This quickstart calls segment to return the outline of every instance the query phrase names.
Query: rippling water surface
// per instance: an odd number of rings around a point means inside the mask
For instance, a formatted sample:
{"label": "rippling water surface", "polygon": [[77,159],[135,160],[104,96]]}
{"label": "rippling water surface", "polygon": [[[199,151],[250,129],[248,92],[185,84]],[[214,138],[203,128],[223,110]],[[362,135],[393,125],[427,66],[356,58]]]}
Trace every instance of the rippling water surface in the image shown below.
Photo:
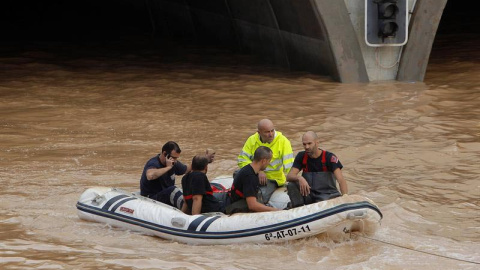
{"label": "rippling water surface", "polygon": [[[480,240],[480,75],[478,50],[473,49],[452,53],[447,45],[433,52],[425,83],[390,82],[363,84],[339,84],[325,77],[302,73],[289,73],[261,64],[253,58],[217,50],[186,48],[180,50],[138,46],[133,49],[70,45],[49,43],[26,47],[2,47],[0,63],[0,269],[351,269],[478,269]],[[277,129],[290,138],[295,152],[301,151],[301,135],[308,130],[315,130],[321,137],[321,147],[337,154],[342,162],[350,193],[367,195],[378,204],[384,215],[381,227],[372,239],[362,238],[337,244],[324,236],[272,245],[249,244],[205,247],[186,245],[138,233],[80,220],[77,216],[75,205],[81,193],[89,186],[115,186],[134,191],[138,189],[143,164],[168,140],[176,140],[182,148],[182,161],[189,162],[190,158],[210,146],[217,150],[217,159],[209,169],[209,178],[231,173],[236,167],[236,158],[246,138],[255,131],[257,121],[266,117],[272,119]]]}

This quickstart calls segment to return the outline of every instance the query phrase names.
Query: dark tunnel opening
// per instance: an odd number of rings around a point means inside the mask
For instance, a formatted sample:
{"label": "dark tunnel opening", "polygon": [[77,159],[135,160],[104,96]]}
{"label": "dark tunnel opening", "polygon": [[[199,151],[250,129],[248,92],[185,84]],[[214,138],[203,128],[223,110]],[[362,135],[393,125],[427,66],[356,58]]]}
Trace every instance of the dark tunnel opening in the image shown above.
{"label": "dark tunnel opening", "polygon": [[96,1],[92,0],[80,1],[56,0],[48,0],[46,1],[35,1],[29,2],[19,1],[2,4],[1,15],[2,20],[1,27],[2,34],[1,41],[6,42],[22,42],[26,43],[40,41],[83,42],[94,41],[101,42],[116,39],[129,34],[144,35],[150,28],[147,15],[127,1],[118,1],[108,0]]}
{"label": "dark tunnel opening", "polygon": [[[450,0],[448,1],[443,13],[436,35],[434,44],[432,48],[431,57],[435,59],[447,57],[453,57],[460,60],[463,59],[480,61],[480,56],[478,46],[480,39],[480,21],[475,9],[470,7],[465,0],[457,1]],[[476,52],[476,54],[472,55],[472,51]]]}

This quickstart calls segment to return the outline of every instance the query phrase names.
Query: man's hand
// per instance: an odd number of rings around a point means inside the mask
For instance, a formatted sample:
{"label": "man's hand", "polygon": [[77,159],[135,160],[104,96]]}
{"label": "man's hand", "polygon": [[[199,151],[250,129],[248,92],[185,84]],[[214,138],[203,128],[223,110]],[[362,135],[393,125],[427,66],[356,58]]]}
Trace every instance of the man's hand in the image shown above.
{"label": "man's hand", "polygon": [[265,185],[267,184],[267,179],[266,174],[262,171],[261,170],[258,174],[260,185],[264,186]]}
{"label": "man's hand", "polygon": [[300,176],[299,175],[298,180],[299,184],[300,192],[302,196],[305,196],[309,195],[310,191],[310,187],[308,183],[304,177]]}
{"label": "man's hand", "polygon": [[167,158],[166,159],[166,167],[170,168],[170,169],[174,166],[175,162],[175,160],[171,157]]}
{"label": "man's hand", "polygon": [[210,148],[207,148],[206,151],[206,156],[208,160],[209,163],[212,163],[214,161],[216,152],[214,152],[216,151]]}

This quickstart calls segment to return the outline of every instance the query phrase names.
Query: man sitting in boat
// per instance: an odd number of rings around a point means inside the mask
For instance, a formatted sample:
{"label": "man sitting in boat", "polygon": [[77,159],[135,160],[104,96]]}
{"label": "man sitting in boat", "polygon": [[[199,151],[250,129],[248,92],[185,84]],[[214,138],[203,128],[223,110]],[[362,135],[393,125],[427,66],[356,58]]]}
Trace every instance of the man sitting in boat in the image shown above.
{"label": "man sitting in boat", "polygon": [[[295,207],[320,201],[326,200],[340,196],[343,194],[347,194],[348,190],[346,181],[343,176],[341,170],[343,166],[334,153],[319,149],[319,139],[316,133],[312,131],[308,131],[302,137],[303,146],[305,150],[298,153],[295,158],[292,168],[287,176],[288,185],[287,186],[288,194],[291,200],[291,207]],[[339,192],[336,185],[337,180],[341,191]],[[302,171],[301,175],[297,174]]]}
{"label": "man sitting in boat", "polygon": [[193,157],[191,167],[192,171],[183,176],[182,181],[183,196],[185,202],[182,209],[183,213],[190,213],[193,215],[210,212],[225,212],[224,202],[221,202],[214,197],[212,188],[206,174],[208,170],[209,158],[208,156],[200,156],[198,155]]}
{"label": "man sitting in boat", "polygon": [[175,186],[175,175],[182,175],[190,171],[190,165],[183,165],[178,159],[180,156],[181,150],[177,143],[172,141],[169,141],[163,145],[161,153],[156,156],[151,158],[146,164],[143,170],[140,182],[141,195],[181,209],[183,204],[183,200],[182,191]]}
{"label": "man sitting in boat", "polygon": [[231,214],[239,212],[263,212],[280,210],[266,205],[257,201],[257,197],[259,190],[260,181],[259,180],[259,172],[265,170],[270,163],[273,155],[272,150],[265,146],[260,146],[255,151],[253,155],[253,161],[238,171],[235,176],[229,193],[230,203],[226,208],[226,213]]}
{"label": "man sitting in boat", "polygon": [[264,173],[263,171],[258,172],[258,177],[260,181],[260,188],[262,195],[262,202],[267,204],[274,191],[279,187],[285,185],[286,181],[286,175],[289,171],[292,165],[294,157],[290,141],[280,132],[275,130],[273,122],[268,119],[263,119],[257,123],[257,132],[249,137],[245,143],[238,157],[238,165],[240,169],[251,163],[256,149],[261,146],[265,146],[271,149],[273,153],[272,159],[266,168]]}

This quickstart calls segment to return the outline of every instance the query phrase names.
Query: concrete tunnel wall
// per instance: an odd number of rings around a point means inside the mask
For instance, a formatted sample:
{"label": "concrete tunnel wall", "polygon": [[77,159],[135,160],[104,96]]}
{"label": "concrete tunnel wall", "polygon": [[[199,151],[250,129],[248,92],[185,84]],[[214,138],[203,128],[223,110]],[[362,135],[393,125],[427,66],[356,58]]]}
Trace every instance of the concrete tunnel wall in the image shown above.
{"label": "concrete tunnel wall", "polygon": [[[332,77],[334,80],[346,83],[375,81],[380,80],[423,80],[429,55],[441,14],[447,0],[440,0],[438,7],[431,15],[439,20],[430,23],[429,31],[435,31],[431,35],[424,37],[406,52],[415,51],[421,48],[421,54],[401,55],[403,50],[399,47],[381,50],[366,46],[363,38],[364,0],[194,0],[129,0],[138,5],[143,5],[149,12],[150,19],[157,35],[165,36],[190,42],[208,42],[259,55],[270,62],[290,70],[305,71]],[[415,69],[399,62],[389,69],[377,62],[379,56],[389,61],[400,59],[405,63],[415,63],[421,60],[423,65]],[[436,0],[409,0],[412,9],[412,2],[428,5]],[[424,21],[417,19],[416,29],[422,29]]]}
{"label": "concrete tunnel wall", "polygon": [[204,39],[213,40],[221,45],[227,46],[260,55],[270,62],[291,70],[300,70],[330,76],[335,80],[343,82],[365,82],[369,81],[361,51],[344,2],[336,0],[293,0],[289,1],[281,0],[208,0],[199,1],[191,0],[148,0],[148,4],[157,30],[160,34],[189,41]]}

